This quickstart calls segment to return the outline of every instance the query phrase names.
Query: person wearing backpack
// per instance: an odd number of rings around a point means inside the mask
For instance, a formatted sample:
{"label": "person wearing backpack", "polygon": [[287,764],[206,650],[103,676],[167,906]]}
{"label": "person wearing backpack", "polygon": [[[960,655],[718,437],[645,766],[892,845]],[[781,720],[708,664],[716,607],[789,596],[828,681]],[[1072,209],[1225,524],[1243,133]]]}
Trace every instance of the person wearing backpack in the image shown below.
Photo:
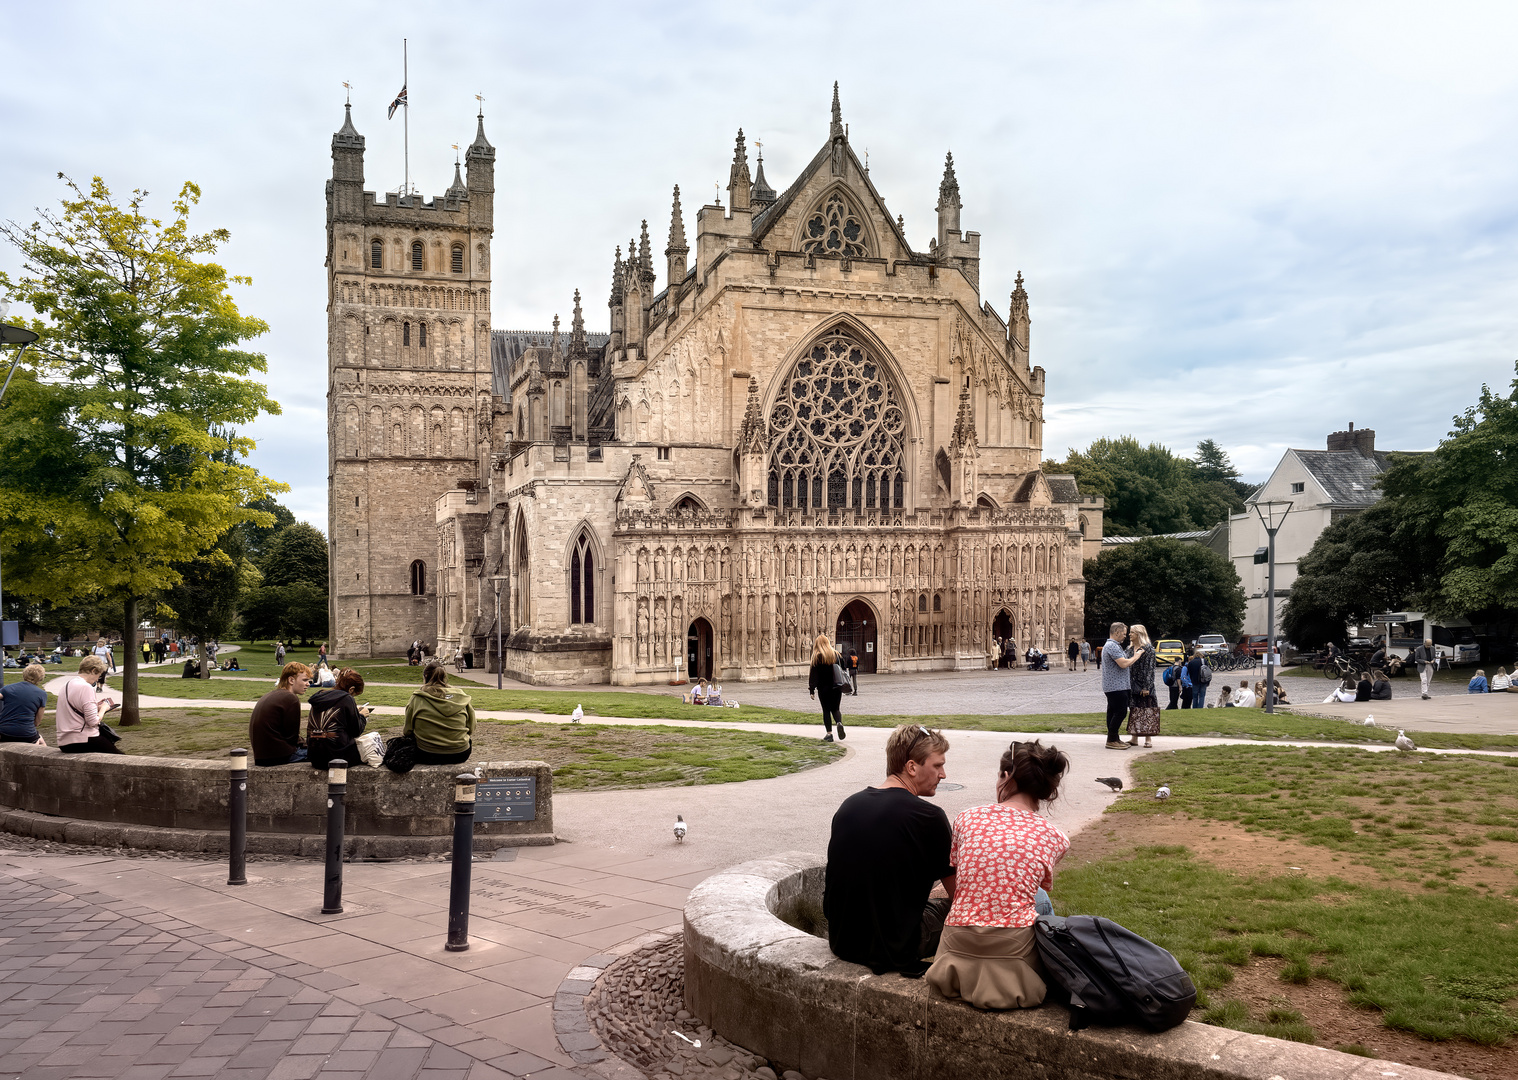
{"label": "person wearing backpack", "polygon": [[1053,914],[1046,891],[1053,883],[1052,869],[1070,848],[1070,838],[1038,811],[1057,798],[1059,785],[1070,765],[1065,753],[1036,741],[1012,743],[1000,760],[995,803],[964,810],[954,821],[950,861],[954,868],[953,903],[946,918],[937,953],[925,979],[946,998],[958,998],[984,1009],[1030,1008],[1042,1004],[1047,989],[1033,929],[1038,914]]}
{"label": "person wearing backpack", "polygon": [[832,648],[826,635],[820,633],[816,639],[809,675],[809,695],[820,700],[826,732],[823,741],[830,742],[834,741],[833,728],[836,722],[838,739],[847,738],[841,719],[841,696],[850,685],[850,678],[841,655]]}
{"label": "person wearing backpack", "polygon": [[1187,673],[1192,690],[1190,708],[1195,709],[1204,708],[1208,684],[1211,680],[1212,673],[1200,651],[1193,645],[1190,658],[1187,662]]}

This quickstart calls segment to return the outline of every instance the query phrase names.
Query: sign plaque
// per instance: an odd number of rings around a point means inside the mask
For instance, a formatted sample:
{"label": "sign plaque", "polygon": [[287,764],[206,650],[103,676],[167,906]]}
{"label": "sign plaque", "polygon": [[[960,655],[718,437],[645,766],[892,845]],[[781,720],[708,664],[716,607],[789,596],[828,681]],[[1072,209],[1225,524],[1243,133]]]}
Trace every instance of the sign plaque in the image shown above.
{"label": "sign plaque", "polygon": [[498,778],[484,781],[477,785],[476,800],[476,822],[505,821],[536,821],[536,776]]}

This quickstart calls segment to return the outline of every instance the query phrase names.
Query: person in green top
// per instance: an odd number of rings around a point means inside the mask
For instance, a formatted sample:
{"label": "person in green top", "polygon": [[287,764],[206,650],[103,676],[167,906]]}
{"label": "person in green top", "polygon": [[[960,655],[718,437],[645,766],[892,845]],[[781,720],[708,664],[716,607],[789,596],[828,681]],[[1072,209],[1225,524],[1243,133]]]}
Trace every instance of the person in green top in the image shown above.
{"label": "person in green top", "polygon": [[423,687],[414,693],[406,708],[404,734],[413,736],[417,746],[416,764],[455,764],[467,761],[472,751],[472,738],[475,727],[475,714],[468,694],[448,688],[446,666],[434,660],[425,667]]}

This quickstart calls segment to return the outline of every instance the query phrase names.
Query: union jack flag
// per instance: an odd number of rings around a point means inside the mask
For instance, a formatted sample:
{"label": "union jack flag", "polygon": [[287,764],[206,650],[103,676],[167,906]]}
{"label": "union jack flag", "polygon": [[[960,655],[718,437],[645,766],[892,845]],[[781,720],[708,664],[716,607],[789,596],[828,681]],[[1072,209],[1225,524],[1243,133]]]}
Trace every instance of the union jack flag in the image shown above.
{"label": "union jack flag", "polygon": [[407,88],[403,85],[401,90],[389,107],[387,115],[387,119],[392,118],[396,110],[402,106],[407,104]]}

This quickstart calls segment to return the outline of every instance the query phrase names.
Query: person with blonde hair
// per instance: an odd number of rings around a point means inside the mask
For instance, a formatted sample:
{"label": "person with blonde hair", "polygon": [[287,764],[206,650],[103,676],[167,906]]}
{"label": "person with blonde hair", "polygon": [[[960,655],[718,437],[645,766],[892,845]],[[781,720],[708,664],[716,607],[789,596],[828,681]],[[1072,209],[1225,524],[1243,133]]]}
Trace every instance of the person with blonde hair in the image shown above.
{"label": "person with blonde hair", "polygon": [[[819,634],[816,639],[809,674],[809,695],[820,700],[826,732],[823,741],[832,742],[835,722],[839,741],[845,739],[846,735],[841,719],[841,697],[849,682],[848,674],[842,670],[840,654],[830,645],[828,637],[824,634]],[[838,677],[841,672],[843,676],[841,683]]]}
{"label": "person with blonde hair", "polygon": [[120,740],[103,721],[107,713],[115,707],[115,702],[107,698],[102,700],[97,696],[96,689],[106,671],[106,661],[100,655],[89,655],[81,660],[77,675],[70,677],[58,692],[56,711],[56,729],[59,748],[64,753],[123,753],[115,744]]}
{"label": "person with blonde hair", "polygon": [[1152,736],[1160,732],[1160,706],[1155,690],[1156,651],[1144,625],[1135,623],[1129,630],[1129,641],[1134,661],[1129,670],[1130,687],[1130,706],[1127,725],[1130,746],[1137,746],[1139,737],[1144,736],[1146,746],[1152,746]]}
{"label": "person with blonde hair", "polygon": [[31,663],[24,668],[21,682],[9,684],[0,689],[0,741],[47,745],[36,727],[42,722],[47,696],[42,684],[46,681],[46,670],[41,663]]}
{"label": "person with blonde hair", "polygon": [[442,662],[431,660],[424,668],[424,687],[413,693],[405,713],[404,734],[412,736],[417,744],[416,764],[457,764],[469,760],[476,721],[470,695],[449,687],[447,669]]}

